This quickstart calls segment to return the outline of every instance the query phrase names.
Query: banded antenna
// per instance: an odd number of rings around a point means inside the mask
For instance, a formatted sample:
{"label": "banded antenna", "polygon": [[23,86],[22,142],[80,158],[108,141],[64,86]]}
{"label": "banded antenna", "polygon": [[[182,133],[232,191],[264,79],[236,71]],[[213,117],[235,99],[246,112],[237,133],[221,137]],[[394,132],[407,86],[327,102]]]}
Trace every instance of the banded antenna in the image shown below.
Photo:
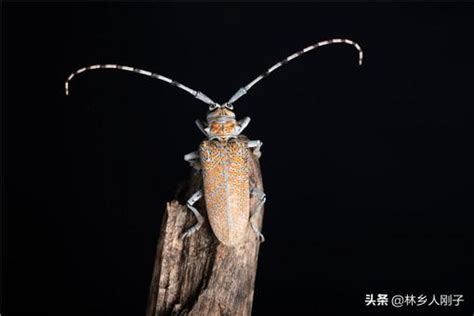
{"label": "banded antenna", "polygon": [[[65,83],[65,91],[66,95],[69,95],[69,85],[72,79],[79,74],[90,70],[105,69],[113,69],[127,71],[136,73],[164,81],[189,93],[198,99],[209,105],[209,109],[212,110],[222,106],[215,102],[201,92],[192,89],[174,80],[156,73],[128,66],[113,64],[97,64],[81,68],[72,73],[67,79]],[[359,65],[362,65],[363,56],[363,52],[360,46],[356,42],[346,39],[332,39],[330,40],[322,41],[307,47],[289,56],[271,67],[251,82],[245,86],[240,88],[223,106],[228,108],[233,109],[233,104],[258,82],[283,65],[296,58],[316,48],[332,44],[340,43],[352,45],[358,50],[359,56]]]}
{"label": "banded antenna", "polygon": [[358,50],[359,56],[359,65],[363,64],[362,63],[363,57],[363,52],[360,46],[356,42],[346,39],[333,39],[329,40],[322,41],[307,47],[302,50],[295,53],[289,56],[283,60],[277,63],[271,67],[255,79],[245,86],[240,88],[229,100],[226,104],[232,105],[235,102],[241,97],[248,92],[248,90],[254,86],[258,82],[267,76],[272,72],[290,61],[308,52],[322,46],[339,43],[348,44],[354,46]]}
{"label": "banded antenna", "polygon": [[157,79],[164,81],[189,93],[198,99],[206,103],[211,107],[215,107],[219,105],[213,101],[207,96],[201,92],[192,89],[176,81],[161,75],[144,70],[132,67],[115,64],[97,64],[81,68],[71,74],[67,79],[65,83],[65,94],[69,96],[69,84],[72,79],[77,75],[86,71],[100,69],[113,69],[127,71],[136,73]]}

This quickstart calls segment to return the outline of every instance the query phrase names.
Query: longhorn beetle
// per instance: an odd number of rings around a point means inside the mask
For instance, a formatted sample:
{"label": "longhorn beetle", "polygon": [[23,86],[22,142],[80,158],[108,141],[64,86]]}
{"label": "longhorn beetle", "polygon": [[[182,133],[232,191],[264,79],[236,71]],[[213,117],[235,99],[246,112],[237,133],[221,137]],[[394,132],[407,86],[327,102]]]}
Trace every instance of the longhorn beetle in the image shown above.
{"label": "longhorn beetle", "polygon": [[[263,143],[259,140],[249,140],[241,134],[250,122],[250,117],[245,117],[237,122],[233,109],[233,104],[258,82],[278,68],[303,54],[322,46],[339,43],[352,45],[358,50],[360,66],[362,64],[363,54],[362,50],[358,44],[348,39],[332,39],[319,42],[295,53],[274,65],[248,84],[237,91],[226,103],[220,104],[215,102],[201,92],[192,89],[178,82],[161,75],[132,67],[114,64],[99,64],[81,68],[71,74],[65,82],[65,94],[69,95],[69,83],[75,76],[88,70],[101,69],[115,69],[133,72],[161,80],[186,91],[198,99],[209,105],[206,124],[196,119],[196,125],[207,138],[201,142],[199,149],[184,156],[185,161],[189,162],[192,167],[202,171],[203,187],[194,193],[187,201],[187,207],[193,212],[198,222],[181,235],[184,238],[196,232],[203,225],[204,218],[193,205],[204,196],[211,228],[218,240],[226,246],[234,246],[240,243],[244,236],[249,223],[259,240],[263,243],[264,239],[255,222],[256,215],[260,213],[266,200],[265,193],[250,183],[250,167],[249,162],[250,154],[260,157],[260,148]],[[255,210],[250,210],[250,198],[251,194],[260,200]],[[249,148],[254,150],[250,153]]]}

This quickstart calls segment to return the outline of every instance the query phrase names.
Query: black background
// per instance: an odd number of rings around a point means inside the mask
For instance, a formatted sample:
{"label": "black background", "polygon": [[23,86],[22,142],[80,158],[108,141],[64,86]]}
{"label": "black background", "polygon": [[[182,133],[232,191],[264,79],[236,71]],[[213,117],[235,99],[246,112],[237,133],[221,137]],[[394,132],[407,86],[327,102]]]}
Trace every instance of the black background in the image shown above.
{"label": "black background", "polygon": [[[178,184],[190,173],[182,155],[196,149],[203,136],[193,122],[205,116],[207,106],[186,93],[157,80],[114,70],[94,71],[81,75],[71,83],[71,97],[64,97],[63,83],[71,71],[94,63],[121,63],[167,75],[223,103],[239,88],[279,60],[315,42],[337,36],[359,41],[365,52],[364,66],[358,68],[356,51],[348,45],[332,45],[307,54],[273,73],[236,103],[236,115],[253,117],[245,135],[264,141],[262,163],[267,200],[263,232],[267,240],[261,247],[254,305],[254,315],[316,314],[321,315],[390,314],[471,315],[473,311],[473,161],[474,104],[472,94],[474,64],[473,5],[419,5],[209,4],[19,5],[7,4],[4,14],[4,139],[6,178],[4,315],[144,315],[159,230],[165,202],[171,199]],[[409,294],[464,294],[465,302],[459,307],[364,307],[366,293]]]}

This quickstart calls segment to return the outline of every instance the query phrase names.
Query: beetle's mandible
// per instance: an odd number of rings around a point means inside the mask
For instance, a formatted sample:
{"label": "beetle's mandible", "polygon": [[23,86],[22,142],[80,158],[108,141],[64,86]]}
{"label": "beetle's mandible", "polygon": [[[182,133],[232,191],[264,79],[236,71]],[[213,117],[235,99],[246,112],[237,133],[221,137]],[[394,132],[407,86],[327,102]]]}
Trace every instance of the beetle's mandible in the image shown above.
{"label": "beetle's mandible", "polygon": [[[363,51],[357,43],[347,39],[331,39],[311,45],[289,56],[276,64],[245,86],[239,89],[226,103],[220,104],[213,101],[203,93],[192,89],[178,82],[164,76],[144,70],[115,64],[101,64],[81,68],[71,74],[65,82],[65,93],[69,95],[69,82],[77,75],[88,70],[101,69],[112,69],[123,70],[137,73],[161,80],[186,91],[210,106],[206,122],[196,121],[198,128],[205,134],[206,138],[200,145],[198,150],[185,155],[184,159],[193,167],[202,172],[203,186],[188,199],[187,206],[197,219],[197,223],[182,234],[183,239],[196,232],[202,225],[204,218],[194,206],[199,199],[204,198],[211,228],[218,240],[226,246],[239,245],[250,225],[260,242],[264,239],[255,222],[255,218],[261,211],[266,200],[265,193],[254,186],[250,181],[250,167],[249,163],[250,155],[255,155],[259,158],[261,154],[260,149],[263,143],[259,140],[249,140],[241,134],[250,122],[249,116],[238,121],[233,111],[233,104],[250,89],[253,85],[281,66],[305,53],[322,46],[339,43],[351,45],[357,49],[359,57],[358,62],[362,65]],[[259,202],[254,210],[250,210],[250,199],[252,195],[258,198]]]}

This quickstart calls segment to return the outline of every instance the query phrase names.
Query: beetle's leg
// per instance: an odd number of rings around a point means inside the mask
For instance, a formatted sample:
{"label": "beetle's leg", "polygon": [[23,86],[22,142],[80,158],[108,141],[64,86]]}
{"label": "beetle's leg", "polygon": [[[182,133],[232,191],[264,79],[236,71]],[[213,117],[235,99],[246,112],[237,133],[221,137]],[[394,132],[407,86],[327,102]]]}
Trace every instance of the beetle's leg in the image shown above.
{"label": "beetle's leg", "polygon": [[200,157],[198,151],[194,151],[190,153],[189,153],[184,156],[184,160],[188,162],[189,162],[190,166],[196,169],[197,170],[201,170]]}
{"label": "beetle's leg", "polygon": [[209,137],[209,135],[205,128],[204,124],[199,120],[196,120],[195,123],[202,133],[207,137]]}
{"label": "beetle's leg", "polygon": [[193,234],[194,233],[202,226],[204,219],[197,209],[193,206],[195,202],[202,198],[203,193],[201,189],[197,191],[188,199],[187,203],[187,207],[192,211],[196,218],[197,219],[197,223],[186,231],[182,236],[183,239]]}
{"label": "beetle's leg", "polygon": [[237,128],[236,134],[238,135],[247,127],[251,120],[250,117],[246,117],[241,120],[238,121],[237,124],[238,127]]}
{"label": "beetle's leg", "polygon": [[258,238],[259,238],[260,242],[264,242],[265,239],[263,235],[259,230],[256,223],[255,222],[256,216],[260,214],[262,210],[264,204],[266,200],[266,196],[264,192],[261,190],[257,188],[253,187],[252,189],[251,187],[250,193],[252,196],[256,196],[259,200],[258,204],[254,210],[251,214],[250,218],[250,222],[251,226]]}
{"label": "beetle's leg", "polygon": [[249,142],[248,140],[247,147],[250,148],[254,148],[253,153],[257,158],[260,158],[262,154],[260,150],[260,149],[263,144],[264,143],[259,140],[250,140]]}

